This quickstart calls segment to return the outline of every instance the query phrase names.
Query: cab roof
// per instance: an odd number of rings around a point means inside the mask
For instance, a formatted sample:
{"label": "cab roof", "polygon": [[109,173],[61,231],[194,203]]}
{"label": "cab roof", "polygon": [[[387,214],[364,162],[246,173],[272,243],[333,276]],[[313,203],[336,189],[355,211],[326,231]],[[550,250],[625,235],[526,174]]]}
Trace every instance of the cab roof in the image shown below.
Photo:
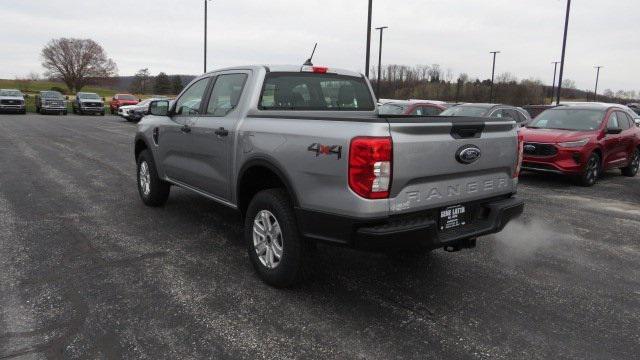
{"label": "cab roof", "polygon": [[[207,74],[217,73],[217,72],[233,70],[265,70],[268,72],[311,72],[312,66],[296,65],[248,65],[246,66],[240,66],[218,69],[208,72]],[[326,67],[328,69],[327,73],[347,76],[360,77],[364,76],[360,73],[344,69],[342,69],[320,65],[314,65],[314,67],[324,68]]]}

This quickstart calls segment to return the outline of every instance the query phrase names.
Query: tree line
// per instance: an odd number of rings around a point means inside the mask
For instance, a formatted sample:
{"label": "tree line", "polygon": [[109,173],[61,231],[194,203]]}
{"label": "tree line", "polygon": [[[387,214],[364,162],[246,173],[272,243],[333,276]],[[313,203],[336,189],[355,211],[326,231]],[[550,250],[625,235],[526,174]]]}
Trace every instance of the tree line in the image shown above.
{"label": "tree line", "polygon": [[[455,79],[452,69],[443,69],[439,64],[410,66],[394,64],[390,64],[382,68],[378,98],[403,99],[422,99],[439,100],[451,102],[489,102],[491,95],[491,79],[470,78],[466,73],[461,73]],[[519,106],[531,104],[541,104],[550,103],[553,98],[553,87],[543,84],[541,80],[533,78],[519,80],[513,74],[506,72],[497,75],[494,80],[493,93],[493,102]],[[640,95],[637,91],[619,91],[615,93],[608,89],[597,96],[597,101],[623,103],[634,102]],[[563,82],[562,98],[568,100],[594,100],[593,92],[578,90],[574,81],[566,78]],[[372,68],[371,73],[373,87],[377,90],[377,68]]]}
{"label": "tree line", "polygon": [[147,94],[152,93],[160,95],[175,95],[180,93],[183,88],[183,81],[180,75],[169,76],[165,73],[161,72],[155,77],[150,75],[148,68],[144,68],[139,70],[134,76],[134,78],[129,88],[129,92],[137,94]]}

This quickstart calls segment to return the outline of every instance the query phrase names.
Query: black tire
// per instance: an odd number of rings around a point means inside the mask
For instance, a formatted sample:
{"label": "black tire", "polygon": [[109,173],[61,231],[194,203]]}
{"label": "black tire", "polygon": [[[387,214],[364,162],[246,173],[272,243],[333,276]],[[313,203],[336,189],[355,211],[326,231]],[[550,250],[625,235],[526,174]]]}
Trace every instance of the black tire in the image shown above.
{"label": "black tire", "polygon": [[589,187],[593,186],[596,182],[600,174],[601,170],[601,161],[600,157],[597,153],[593,153],[589,158],[586,163],[582,173],[579,179],[580,185],[585,187]]}
{"label": "black tire", "polygon": [[[170,184],[158,177],[158,175],[153,157],[149,150],[143,150],[138,157],[137,162],[137,184],[140,196],[143,202],[148,206],[157,207],[162,206],[167,202],[170,192]],[[141,181],[141,169],[144,165],[142,164],[146,164],[149,176],[148,180],[149,186],[148,190],[143,189],[143,184]]]}
{"label": "black tire", "polygon": [[[245,219],[245,239],[249,257],[255,270],[260,278],[269,285],[280,288],[294,286],[306,277],[306,259],[308,244],[299,234],[295,217],[289,196],[283,189],[269,189],[260,192],[254,196],[249,205]],[[265,256],[268,257],[267,247],[274,249],[280,243],[281,254],[276,266],[270,267],[262,262],[254,244],[254,223],[258,214],[264,210],[268,211],[276,220],[281,234],[274,240],[266,240],[269,236],[265,237]]]}
{"label": "black tire", "polygon": [[635,149],[632,160],[631,159],[630,165],[626,167],[621,169],[624,176],[631,177],[635,177],[638,172],[640,165],[640,149]]}
{"label": "black tire", "polygon": [[103,111],[99,114],[102,116],[105,116],[105,111]]}
{"label": "black tire", "polygon": [[26,108],[24,111],[23,109],[20,113],[24,115],[27,113]]}
{"label": "black tire", "polygon": [[63,116],[64,114],[66,116],[68,113],[67,109],[66,111],[65,109],[63,112]]}

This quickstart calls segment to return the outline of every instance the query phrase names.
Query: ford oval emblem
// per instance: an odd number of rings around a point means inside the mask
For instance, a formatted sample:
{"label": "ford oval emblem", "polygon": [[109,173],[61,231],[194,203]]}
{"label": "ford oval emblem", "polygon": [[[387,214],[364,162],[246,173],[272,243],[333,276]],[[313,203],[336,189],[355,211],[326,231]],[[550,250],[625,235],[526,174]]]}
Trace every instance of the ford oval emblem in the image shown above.
{"label": "ford oval emblem", "polygon": [[480,149],[476,146],[472,145],[465,145],[458,149],[456,156],[457,161],[463,164],[470,164],[476,161],[481,157],[481,153]]}

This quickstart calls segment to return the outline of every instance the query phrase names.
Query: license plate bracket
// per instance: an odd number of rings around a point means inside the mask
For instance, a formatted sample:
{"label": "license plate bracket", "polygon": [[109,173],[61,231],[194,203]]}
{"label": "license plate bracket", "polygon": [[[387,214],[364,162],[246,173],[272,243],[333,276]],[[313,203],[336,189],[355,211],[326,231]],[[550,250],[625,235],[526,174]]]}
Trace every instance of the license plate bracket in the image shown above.
{"label": "license plate bracket", "polygon": [[450,206],[440,209],[438,226],[440,231],[446,231],[455,229],[467,225],[467,209],[465,205],[453,205],[455,206]]}

